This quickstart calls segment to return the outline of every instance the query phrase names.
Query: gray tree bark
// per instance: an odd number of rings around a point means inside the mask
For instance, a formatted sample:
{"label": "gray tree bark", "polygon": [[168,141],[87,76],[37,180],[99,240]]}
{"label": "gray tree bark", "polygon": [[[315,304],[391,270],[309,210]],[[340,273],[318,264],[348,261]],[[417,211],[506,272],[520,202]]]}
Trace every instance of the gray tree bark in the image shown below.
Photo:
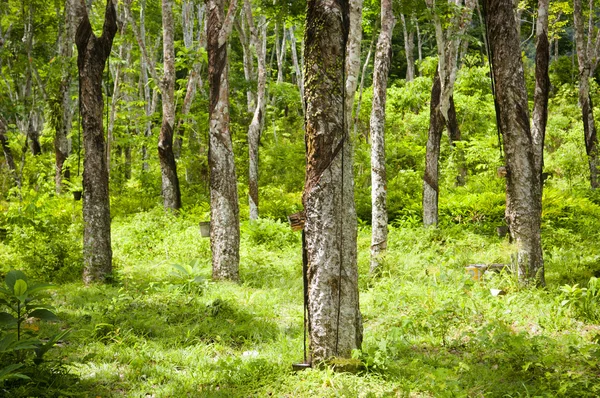
{"label": "gray tree bark", "polygon": [[83,200],[84,240],[84,266],[83,279],[86,284],[105,281],[112,273],[112,252],[111,248],[108,173],[106,161],[102,111],[104,104],[102,92],[102,76],[106,60],[109,55],[114,37],[117,31],[116,11],[112,0],[107,0],[103,29],[100,37],[94,36],[87,12],[84,13],[76,33],[76,43],[78,50],[78,62],[80,93],[80,107],[83,131],[83,142],[85,150],[83,180],[84,191]]}
{"label": "gray tree bark", "polygon": [[423,221],[425,226],[437,226],[438,222],[439,176],[438,168],[441,138],[444,127],[444,119],[440,109],[441,93],[441,83],[438,69],[436,71],[431,93],[430,110],[430,118],[428,136],[426,147],[426,159],[424,176],[423,181]]}
{"label": "gray tree bark", "polygon": [[372,212],[372,237],[370,250],[371,254],[370,269],[373,274],[378,270],[385,255],[387,247],[388,222],[387,207],[387,184],[385,150],[385,123],[386,93],[391,54],[392,50],[391,46],[393,30],[396,22],[392,8],[392,0],[381,0],[381,29],[377,45],[374,64],[372,109],[370,120],[371,150],[371,190]]}
{"label": "gray tree bark", "polygon": [[543,182],[541,176],[543,169],[543,158],[544,142],[548,113],[548,100],[550,88],[549,70],[550,50],[550,45],[548,37],[548,14],[549,0],[538,0],[538,18],[536,26],[536,81],[534,99],[532,133],[534,148],[534,170],[539,176],[539,180],[542,185],[539,189],[543,190]]}
{"label": "gray tree bark", "polygon": [[[360,82],[359,89],[358,88],[359,93],[357,101],[353,126],[354,127],[354,131],[353,135],[356,140],[357,136],[358,122],[359,119],[363,92],[365,79],[370,61],[371,56],[374,48],[377,36],[374,33],[370,46],[363,65]],[[365,133],[365,141],[368,142],[368,133]]]}
{"label": "gray tree bark", "polygon": [[486,18],[489,42],[492,54],[492,62],[501,131],[503,136],[506,165],[506,218],[515,247],[518,275],[521,282],[529,284],[544,285],[544,270],[540,231],[541,223],[541,175],[536,172],[534,161],[534,141],[529,124],[528,105],[523,66],[521,56],[518,26],[514,18],[515,12],[512,0],[485,0],[487,13]]}
{"label": "gray tree bark", "polygon": [[346,81],[345,85],[346,89],[345,99],[346,103],[346,125],[349,131],[353,123],[352,113],[354,105],[355,94],[358,84],[358,77],[360,70],[361,42],[362,40],[362,16],[363,0],[349,0],[350,11],[349,18],[349,25],[348,42],[346,48],[346,65],[345,67]]}
{"label": "gray tree bark", "polygon": [[264,15],[259,20],[259,28],[255,27],[251,6],[249,0],[244,0],[245,15],[247,19],[247,23],[250,33],[250,40],[255,50],[257,59],[258,69],[256,104],[252,120],[248,130],[249,166],[249,216],[250,220],[256,220],[259,216],[259,199],[258,188],[259,166],[259,145],[264,125],[264,118],[266,102],[266,52],[267,24]]}
{"label": "gray tree bark", "polygon": [[404,14],[400,14],[402,23],[404,39],[404,44],[407,64],[406,79],[407,82],[414,80],[415,74],[414,49],[414,30],[410,29],[410,33],[407,25]]}
{"label": "gray tree bark", "polygon": [[341,0],[308,0],[305,33],[305,54],[304,58],[306,109],[305,123],[306,129],[306,175],[303,201],[306,217],[305,230],[308,265],[308,305],[310,345],[312,361],[323,361],[335,357],[350,357],[352,350],[360,347],[362,340],[362,325],[358,299],[357,248],[356,244],[357,226],[353,188],[352,152],[345,121],[345,82],[343,72],[349,22],[349,11],[348,2]]}
{"label": "gray tree bark", "polygon": [[207,0],[207,42],[209,83],[210,87],[209,102],[209,157],[210,179],[212,274],[214,279],[226,279],[235,281],[239,280],[239,215],[237,185],[231,134],[229,126],[229,96],[228,85],[227,44],[233,24],[233,19],[237,5],[237,0],[230,0],[227,16],[225,16],[225,0]]}
{"label": "gray tree bark", "polygon": [[176,163],[173,150],[173,136],[175,124],[175,100],[174,96],[175,74],[174,26],[173,13],[173,0],[162,0],[163,51],[164,71],[161,86],[163,118],[158,143],[158,153],[161,167],[162,187],[162,192],[164,208],[168,210],[176,211],[181,208],[181,196],[177,171]]}
{"label": "gray tree bark", "polygon": [[296,83],[298,87],[302,103],[302,111],[304,115],[305,106],[304,101],[304,83],[303,76],[298,59],[296,44],[295,30],[295,26],[291,26],[289,29],[290,41],[290,45],[291,49],[292,57],[296,78]]}
{"label": "gray tree bark", "polygon": [[593,106],[590,91],[590,78],[594,73],[598,63],[598,45],[600,41],[597,37],[595,46],[593,39],[594,26],[593,19],[594,4],[593,0],[589,2],[590,13],[588,24],[587,41],[584,29],[584,18],[581,0],[574,0],[574,9],[573,13],[575,29],[575,38],[579,70],[579,105],[582,111],[582,117],[584,129],[584,137],[590,172],[590,182],[592,189],[598,188],[600,183],[598,180],[598,142],[595,122],[593,112]]}
{"label": "gray tree bark", "polygon": [[2,147],[3,153],[10,173],[14,181],[15,185],[20,189],[21,187],[21,182],[14,160],[6,135],[8,128],[7,124],[3,117],[0,116],[0,144]]}

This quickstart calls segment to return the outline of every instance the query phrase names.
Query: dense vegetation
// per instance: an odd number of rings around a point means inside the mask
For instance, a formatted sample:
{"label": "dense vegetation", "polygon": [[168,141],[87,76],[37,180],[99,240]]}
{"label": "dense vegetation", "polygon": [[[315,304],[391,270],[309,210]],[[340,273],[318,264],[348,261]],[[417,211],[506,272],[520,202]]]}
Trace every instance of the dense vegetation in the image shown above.
{"label": "dense vegetation", "polygon": [[[551,93],[543,170],[549,175],[544,187],[542,228],[547,288],[522,288],[511,273],[488,274],[476,282],[464,271],[467,264],[511,263],[514,247],[495,230],[504,223],[505,180],[497,176],[497,168],[502,165],[486,58],[479,42],[481,33],[476,23],[469,35],[473,40],[461,64],[454,94],[468,175],[465,186],[454,185],[458,171],[457,152],[443,142],[440,163],[440,225],[436,228],[422,228],[421,194],[431,86],[437,62],[433,55],[419,62],[419,78],[405,82],[401,26],[396,27],[386,112],[389,236],[388,252],[383,269],[375,276],[369,274],[370,218],[371,214],[368,130],[372,89],[365,88],[353,142],[356,206],[359,219],[358,258],[361,313],[364,321],[364,346],[353,354],[364,365],[356,372],[335,372],[335,366],[292,373],[290,364],[302,361],[302,265],[300,236],[287,226],[286,216],[300,210],[304,176],[304,139],[302,105],[289,58],[282,83],[271,78],[265,124],[260,150],[260,220],[248,219],[248,167],[247,128],[253,115],[247,110],[246,89],[256,83],[244,80],[239,33],[234,30],[230,52],[231,117],[241,214],[240,284],[210,281],[210,240],[200,238],[198,223],[209,219],[207,151],[207,93],[200,90],[185,121],[182,151],[178,160],[183,208],[175,215],[162,209],[160,168],[154,150],[160,125],[160,111],[149,117],[153,127],[150,137],[138,132],[148,120],[143,111],[143,99],[118,101],[113,137],[110,185],[114,274],[109,284],[86,286],[82,285],[82,206],[67,190],[57,195],[54,183],[54,111],[52,99],[12,103],[8,94],[23,78],[26,51],[18,39],[24,35],[16,1],[0,3],[2,33],[12,24],[13,40],[0,50],[0,58],[13,51],[11,64],[0,61],[4,85],[0,85],[0,110],[9,122],[8,141],[17,163],[22,186],[16,186],[5,162],[0,165],[0,274],[12,279],[10,270],[23,270],[31,293],[35,281],[55,284],[35,292],[35,305],[50,305],[43,321],[26,318],[19,322],[20,341],[11,340],[18,324],[7,322],[0,335],[0,396],[175,396],[288,396],[292,397],[387,396],[600,396],[600,247],[600,192],[590,189],[580,110],[577,104],[577,67],[569,29],[558,31],[560,56],[551,62]],[[36,40],[32,58],[49,95],[58,89],[60,70],[48,43],[55,43],[58,20],[51,7],[36,12]],[[40,137],[41,153],[33,156],[18,124],[32,108],[46,115]],[[179,102],[185,95],[185,76],[197,58],[206,67],[205,50],[192,51],[176,40]],[[71,191],[80,191],[79,122],[75,116],[71,137],[73,150],[67,161],[72,177],[67,183]],[[303,6],[263,8],[268,18],[301,27]],[[140,65],[119,59],[116,48],[135,40],[129,31],[117,38],[110,58],[113,80],[117,64],[123,64],[133,76]],[[363,59],[374,34],[377,4],[365,4]],[[151,43],[160,32],[160,9],[149,1],[146,25]],[[523,42],[528,91],[532,92],[534,68],[531,43]],[[23,292],[13,281],[0,291],[2,311]],[[425,54],[434,55],[432,34],[422,16]],[[137,92],[137,79],[123,79],[121,92]],[[103,4],[94,4],[93,22],[100,25]],[[597,80],[592,80],[593,103],[599,103]],[[132,152],[131,163],[126,162],[126,147]],[[182,35],[181,23],[176,24],[176,38]],[[269,72],[275,77],[278,67],[273,63]],[[268,49],[276,37],[270,32]],[[503,290],[496,297],[490,289]]]}

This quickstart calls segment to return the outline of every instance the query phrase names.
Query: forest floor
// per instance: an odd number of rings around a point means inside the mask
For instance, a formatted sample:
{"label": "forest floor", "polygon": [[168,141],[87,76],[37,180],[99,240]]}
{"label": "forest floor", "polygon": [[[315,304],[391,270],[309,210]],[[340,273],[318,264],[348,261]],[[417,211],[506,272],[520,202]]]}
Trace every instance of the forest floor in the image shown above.
{"label": "forest floor", "polygon": [[[576,231],[556,228],[546,235],[547,289],[521,289],[509,273],[495,274],[475,283],[465,271],[466,264],[510,262],[510,246],[507,239],[499,238],[490,224],[451,225],[432,230],[409,224],[391,226],[388,257],[381,276],[368,275],[370,228],[359,228],[360,302],[364,325],[363,351],[354,353],[366,366],[359,374],[335,372],[328,368],[293,372],[291,364],[303,361],[302,294],[300,237],[285,224],[269,220],[242,223],[240,284],[210,281],[210,240],[200,238],[197,221],[191,216],[171,217],[159,209],[113,220],[115,279],[111,285],[86,287],[78,283],[62,285],[53,294],[53,303],[62,322],[43,327],[50,329],[71,328],[67,343],[49,354],[62,363],[65,375],[55,379],[54,388],[65,396],[120,397],[246,397],[253,396],[308,397],[443,397],[600,396],[600,295],[591,279],[590,290],[581,289],[600,268],[597,251],[589,251],[591,236],[579,236]],[[493,297],[489,289],[502,289],[506,294]]]}

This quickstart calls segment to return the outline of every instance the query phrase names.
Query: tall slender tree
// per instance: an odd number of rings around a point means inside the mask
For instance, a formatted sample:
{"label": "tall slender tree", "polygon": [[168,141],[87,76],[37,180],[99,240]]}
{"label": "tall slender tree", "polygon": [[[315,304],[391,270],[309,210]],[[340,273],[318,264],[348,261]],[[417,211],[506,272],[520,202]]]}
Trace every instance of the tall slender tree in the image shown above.
{"label": "tall slender tree", "polygon": [[307,6],[304,62],[306,106],[305,124],[306,128],[306,173],[303,200],[306,218],[305,228],[306,252],[308,263],[308,319],[311,357],[315,362],[337,357],[350,357],[352,350],[361,346],[362,338],[362,325],[358,299],[357,249],[356,243],[357,225],[353,189],[352,152],[347,129],[345,113],[345,89],[344,68],[349,26],[349,5],[347,0],[309,0]]}
{"label": "tall slender tree", "polygon": [[386,93],[391,54],[392,35],[396,20],[393,14],[392,0],[381,0],[381,29],[377,45],[374,64],[372,109],[370,120],[371,150],[371,189],[372,217],[371,263],[370,268],[372,272],[376,272],[387,249],[388,218],[387,211],[387,183],[385,153],[385,123]]}
{"label": "tall slender tree", "polygon": [[595,8],[593,0],[589,0],[589,12],[586,37],[583,9],[581,0],[574,0],[573,5],[573,13],[575,29],[575,39],[577,54],[579,73],[579,104],[582,114],[586,152],[587,153],[590,172],[590,184],[593,189],[598,188],[600,184],[598,180],[598,141],[592,101],[590,93],[590,79],[594,74],[600,61],[600,34],[594,38],[594,16]]}
{"label": "tall slender tree", "polygon": [[513,0],[485,0],[486,10],[486,22],[491,53],[500,126],[503,138],[507,172],[506,177],[506,217],[515,246],[517,267],[519,278],[522,282],[544,285],[544,271],[540,229],[541,225],[541,173],[537,172],[535,162],[535,141],[530,129],[528,105],[523,66]]}
{"label": "tall slender tree", "polygon": [[93,32],[87,11],[84,12],[76,33],[76,43],[78,51],[78,58],[80,105],[83,131],[83,142],[85,150],[83,180],[84,191],[83,198],[84,238],[83,246],[84,256],[84,266],[83,281],[87,283],[104,281],[112,273],[112,258],[110,224],[110,212],[108,178],[108,170],[106,162],[102,110],[104,105],[102,90],[102,79],[104,67],[110,52],[117,29],[117,19],[115,7],[112,0],[107,0],[102,35],[98,38]]}
{"label": "tall slender tree", "polygon": [[237,0],[230,0],[227,14],[225,14],[225,0],[207,0],[207,42],[209,83],[210,87],[209,102],[209,157],[210,179],[212,274],[214,279],[226,279],[235,281],[239,280],[239,214],[237,184],[229,119],[229,94],[227,45],[232,29],[237,6]]}

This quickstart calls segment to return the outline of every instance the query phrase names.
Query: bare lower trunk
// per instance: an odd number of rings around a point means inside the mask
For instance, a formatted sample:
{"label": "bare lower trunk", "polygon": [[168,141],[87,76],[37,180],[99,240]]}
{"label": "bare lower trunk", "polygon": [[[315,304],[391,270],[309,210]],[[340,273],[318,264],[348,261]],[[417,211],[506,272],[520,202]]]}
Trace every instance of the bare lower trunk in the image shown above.
{"label": "bare lower trunk", "polygon": [[84,268],[83,279],[85,283],[101,282],[109,278],[112,271],[112,257],[110,227],[110,214],[108,180],[108,171],[106,162],[102,112],[104,107],[102,92],[102,78],[104,66],[111,49],[113,40],[117,30],[116,12],[112,0],[107,1],[102,37],[97,38],[94,34],[86,12],[76,32],[76,42],[78,50],[78,61],[80,92],[80,109],[83,127],[83,140],[85,151],[83,179],[84,192],[83,199],[84,239]]}
{"label": "bare lower trunk", "polygon": [[[587,43],[585,38],[584,29],[583,13],[581,0],[574,0],[574,9],[575,39],[577,50],[577,54],[579,69],[579,105],[582,111],[582,118],[583,122],[585,143],[590,172],[590,182],[592,189],[598,188],[599,184],[598,177],[598,144],[597,135],[593,112],[593,107],[590,94],[590,78],[593,74],[595,68],[592,67],[592,58],[598,52],[592,45],[591,33],[593,33],[593,14],[589,16],[588,34]],[[590,3],[591,8],[593,9],[593,3]]]}
{"label": "bare lower trunk", "polygon": [[501,130],[503,135],[506,164],[506,217],[512,238],[516,246],[516,260],[520,282],[544,285],[544,271],[540,232],[541,220],[541,189],[540,176],[536,172],[534,162],[534,146],[529,124],[528,104],[519,39],[512,0],[486,0],[488,35],[492,56],[492,61]]}
{"label": "bare lower trunk", "polygon": [[344,102],[345,82],[343,78],[344,56],[348,33],[344,28],[349,20],[347,3],[340,0],[312,0],[308,2],[305,34],[305,48],[306,132],[307,163],[305,186],[303,197],[306,219],[305,230],[308,265],[308,301],[310,348],[312,360],[317,362],[336,357],[350,358],[353,349],[360,348],[362,340],[362,323],[359,309],[356,241],[357,225],[354,205],[351,143],[348,139],[344,113]]}
{"label": "bare lower trunk", "polygon": [[385,158],[385,119],[386,93],[390,60],[391,46],[393,29],[396,21],[393,15],[391,0],[381,0],[381,29],[377,45],[374,65],[372,109],[370,118],[371,152],[371,180],[372,222],[371,259],[370,270],[374,273],[379,269],[387,248],[388,221],[387,208],[387,182]]}
{"label": "bare lower trunk", "polygon": [[444,127],[444,120],[440,110],[441,86],[440,78],[438,71],[436,73],[432,87],[430,107],[430,118],[428,136],[426,147],[426,156],[425,171],[423,179],[423,221],[425,226],[437,226],[438,222],[439,175],[438,166],[441,138]]}
{"label": "bare lower trunk", "polygon": [[209,157],[210,179],[212,274],[214,279],[226,279],[235,281],[239,280],[239,215],[237,185],[231,134],[229,126],[229,101],[227,55],[227,42],[231,28],[232,21],[229,17],[235,13],[236,4],[235,0],[230,1],[227,20],[224,15],[224,0],[207,0],[207,20],[208,24],[207,39],[210,90],[209,107]]}

